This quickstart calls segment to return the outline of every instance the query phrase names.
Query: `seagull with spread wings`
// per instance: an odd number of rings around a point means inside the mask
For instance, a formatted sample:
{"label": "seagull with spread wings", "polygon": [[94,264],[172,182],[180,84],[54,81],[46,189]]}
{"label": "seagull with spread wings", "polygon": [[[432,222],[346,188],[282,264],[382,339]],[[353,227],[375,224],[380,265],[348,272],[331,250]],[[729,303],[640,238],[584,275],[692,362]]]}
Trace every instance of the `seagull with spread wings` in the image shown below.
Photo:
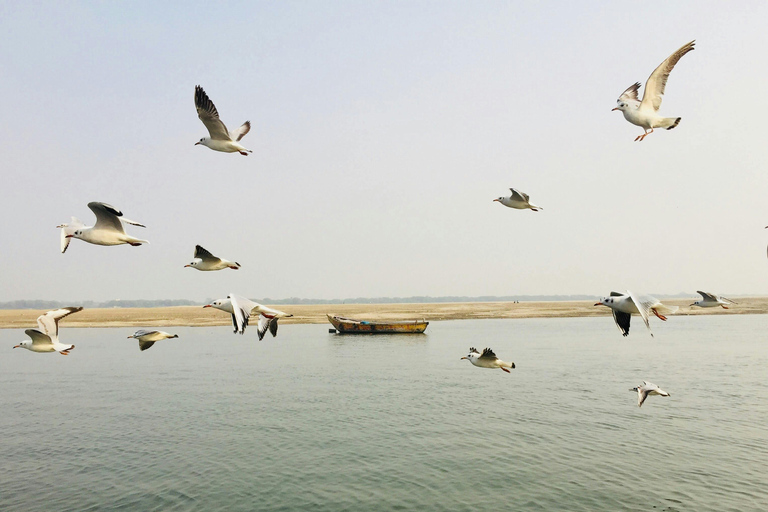
{"label": "seagull with spread wings", "polygon": [[109,204],[101,202],[89,202],[88,206],[96,216],[96,222],[94,226],[85,226],[80,221],[73,217],[71,223],[58,225],[62,230],[62,237],[61,252],[64,253],[67,249],[70,238],[76,238],[92,244],[108,246],[126,244],[137,246],[150,242],[127,235],[124,230],[123,222],[140,227],[145,227],[143,224],[124,218],[122,212]]}
{"label": "seagull with spread wings", "polygon": [[194,268],[201,271],[212,271],[221,270],[227,268],[238,270],[241,266],[239,263],[226,260],[215,256],[201,246],[200,245],[196,245],[193,261],[186,265],[185,268],[188,267]]}
{"label": "seagull with spread wings", "polygon": [[635,295],[630,290],[625,294],[615,292],[611,292],[609,297],[600,298],[600,301],[594,304],[596,306],[603,305],[611,308],[615,322],[624,337],[628,336],[630,327],[631,314],[639,314],[643,320],[651,335],[653,337],[649,322],[649,315],[653,314],[663,321],[667,320],[666,315],[676,313],[678,306],[667,306],[663,304],[657,299],[649,295]]}
{"label": "seagull with spread wings", "polygon": [[138,340],[140,351],[146,350],[153,346],[155,342],[165,339],[178,338],[178,335],[174,334],[173,335],[163,331],[151,330],[153,331],[141,329],[136,331],[133,335],[126,337],[129,338],[134,338]]}
{"label": "seagull with spread wings", "polygon": [[521,192],[513,188],[510,188],[511,193],[511,197],[500,197],[492,201],[499,202],[505,206],[516,209],[530,209],[534,211],[538,211],[542,209],[541,207],[534,205],[529,202],[529,195],[523,192]]}
{"label": "seagull with spread wings", "polygon": [[644,134],[637,137],[634,141],[641,141],[656,128],[664,128],[668,130],[676,127],[680,123],[681,117],[662,117],[658,113],[669,75],[681,57],[694,49],[695,41],[691,41],[677,50],[656,68],[647,80],[642,100],[638,96],[638,90],[642,84],[637,82],[625,90],[617,101],[617,107],[611,109],[621,111],[627,121],[644,129]]}
{"label": "seagull with spread wings", "polygon": [[237,152],[245,156],[252,152],[238,143],[250,130],[250,121],[247,121],[238,128],[230,132],[220,118],[216,108],[201,86],[197,85],[195,88],[195,104],[198,116],[209,131],[210,136],[201,138],[195,145],[203,145],[217,151],[232,153]]}
{"label": "seagull with spread wings", "polygon": [[243,297],[231,293],[226,299],[218,299],[203,307],[213,307],[231,314],[234,333],[243,334],[245,329],[248,325],[251,316],[259,315],[258,330],[259,340],[262,340],[268,329],[274,337],[276,337],[278,328],[278,321],[280,318],[291,317],[294,315],[267,307]]}
{"label": "seagull with spread wings", "polygon": [[637,392],[638,396],[638,407],[641,407],[644,402],[649,395],[654,395],[667,397],[672,396],[665,391],[661,390],[658,386],[654,384],[649,382],[643,381],[643,385],[632,388],[628,390]]}
{"label": "seagull with spread wings", "polygon": [[715,307],[720,306],[724,308],[724,309],[728,309],[727,304],[737,304],[736,302],[724,297],[715,295],[707,292],[701,291],[696,292],[702,296],[702,300],[694,302],[691,306],[696,306],[704,308],[709,307]]}
{"label": "seagull with spread wings", "polygon": [[511,373],[509,368],[513,369],[516,367],[514,362],[505,362],[498,358],[490,348],[485,348],[481,354],[476,348],[471,347],[467,356],[460,358],[463,360],[468,360],[475,366],[482,368],[496,369],[498,368],[507,373]]}
{"label": "seagull with spread wings", "polygon": [[31,340],[25,340],[12,348],[24,348],[31,351],[43,353],[48,352],[58,352],[64,355],[69,355],[69,351],[75,348],[75,345],[67,345],[60,342],[58,338],[58,322],[63,318],[71,314],[81,311],[83,307],[68,307],[50,311],[38,317],[37,322],[39,329],[25,329],[25,333]]}

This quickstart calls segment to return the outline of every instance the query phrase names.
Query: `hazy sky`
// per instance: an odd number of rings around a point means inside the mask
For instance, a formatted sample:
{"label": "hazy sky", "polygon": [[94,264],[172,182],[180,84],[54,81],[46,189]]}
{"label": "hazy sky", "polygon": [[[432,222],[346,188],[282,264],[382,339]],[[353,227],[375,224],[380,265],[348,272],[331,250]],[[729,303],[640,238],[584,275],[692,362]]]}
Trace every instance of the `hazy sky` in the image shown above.
{"label": "hazy sky", "polygon": [[[768,124],[767,2],[526,2],[370,1],[195,3],[137,2],[42,3],[10,1],[0,5],[0,93],[4,99],[0,125],[2,239],[0,301],[20,299],[84,300],[184,298],[198,300],[234,292],[251,297],[302,297],[327,298],[425,295],[606,294],[613,289],[664,294],[701,289],[724,294],[768,294]],[[646,78],[673,51],[694,38],[697,49],[682,58],[669,79],[660,113],[683,118],[676,130],[655,132],[640,144],[632,140],[643,131],[611,110],[623,89]],[[57,225],[75,216],[92,226],[89,201],[109,202],[148,228],[128,226],[128,233],[150,240],[151,245],[102,247],[74,240],[66,254],[60,254]],[[194,85],[202,84],[230,129],[249,119],[253,129],[241,142],[254,153],[246,157],[193,145],[207,132],[195,113]],[[186,267],[196,244],[243,265],[240,271],[200,272]],[[491,201],[513,187],[528,192],[542,212],[511,210]]]}

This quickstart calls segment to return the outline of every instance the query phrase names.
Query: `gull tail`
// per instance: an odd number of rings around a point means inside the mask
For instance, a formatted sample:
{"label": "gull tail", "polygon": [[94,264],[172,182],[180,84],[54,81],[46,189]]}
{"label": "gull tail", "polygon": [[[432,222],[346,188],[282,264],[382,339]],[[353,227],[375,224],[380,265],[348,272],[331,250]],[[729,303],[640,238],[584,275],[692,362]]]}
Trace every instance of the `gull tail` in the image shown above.
{"label": "gull tail", "polygon": [[130,244],[132,246],[139,246],[143,244],[149,244],[149,241],[145,240],[143,240],[131,237],[126,238],[126,243]]}
{"label": "gull tail", "polygon": [[670,130],[674,128],[680,123],[681,119],[681,117],[676,117],[678,118],[664,118],[662,121],[661,125],[658,127],[664,128],[668,130]]}
{"label": "gull tail", "polygon": [[655,307],[654,309],[656,309],[658,313],[659,313],[666,316],[667,315],[675,314],[678,310],[678,306],[669,306],[662,304],[660,305]]}

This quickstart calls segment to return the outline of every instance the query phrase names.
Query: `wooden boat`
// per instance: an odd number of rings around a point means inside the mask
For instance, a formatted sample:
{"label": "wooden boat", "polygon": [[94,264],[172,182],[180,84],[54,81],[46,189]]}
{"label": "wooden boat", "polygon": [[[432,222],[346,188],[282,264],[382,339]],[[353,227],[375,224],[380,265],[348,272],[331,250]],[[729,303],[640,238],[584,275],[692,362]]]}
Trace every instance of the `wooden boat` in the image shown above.
{"label": "wooden boat", "polygon": [[333,315],[327,314],[328,319],[340,334],[392,334],[396,333],[415,334],[423,333],[426,329],[429,322],[423,320],[417,321],[371,322],[351,319]]}

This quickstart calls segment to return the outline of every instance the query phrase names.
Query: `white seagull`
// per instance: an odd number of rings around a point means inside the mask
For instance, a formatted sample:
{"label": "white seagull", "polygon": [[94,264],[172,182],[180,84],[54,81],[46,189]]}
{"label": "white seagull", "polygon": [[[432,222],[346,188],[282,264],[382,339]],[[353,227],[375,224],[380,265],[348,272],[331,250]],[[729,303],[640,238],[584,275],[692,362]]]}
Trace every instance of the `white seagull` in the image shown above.
{"label": "white seagull", "polygon": [[529,195],[510,187],[511,197],[500,197],[492,201],[499,202],[505,206],[516,209],[530,209],[534,211],[537,211],[544,208],[531,204],[529,201]]}
{"label": "white seagull", "polygon": [[667,306],[663,304],[657,299],[649,295],[636,295],[628,291],[624,294],[612,291],[609,297],[602,298],[594,306],[603,305],[611,308],[616,324],[624,336],[628,336],[630,327],[631,314],[639,314],[642,318],[652,337],[653,335],[649,323],[649,315],[652,313],[660,319],[666,321],[666,315],[676,313],[678,306]]}
{"label": "white seagull", "polygon": [[186,265],[185,268],[188,267],[194,268],[201,271],[212,271],[221,270],[227,268],[238,270],[241,266],[239,263],[230,261],[216,257],[200,245],[196,245],[193,261]]}
{"label": "white seagull", "polygon": [[246,156],[252,152],[238,143],[250,131],[250,121],[247,121],[237,129],[230,132],[220,119],[216,108],[201,86],[197,85],[195,88],[195,105],[197,110],[198,116],[209,131],[210,137],[203,137],[195,145],[203,145],[217,151],[232,153],[237,152]]}
{"label": "white seagull", "polygon": [[637,137],[635,141],[641,141],[656,128],[664,128],[669,130],[677,126],[682,118],[678,117],[663,117],[658,114],[667,81],[670,73],[682,56],[693,50],[695,41],[691,41],[677,50],[656,68],[647,80],[642,101],[638,97],[638,90],[641,84],[635,83],[623,92],[617,101],[617,107],[611,110],[620,110],[627,121],[644,129],[645,133]]}
{"label": "white seagull", "polygon": [[89,202],[88,206],[96,216],[96,224],[91,227],[85,226],[73,216],[71,224],[62,224],[58,226],[62,229],[62,254],[66,251],[69,239],[76,238],[92,244],[108,246],[127,244],[138,246],[150,242],[130,236],[125,233],[123,223],[144,227],[145,226],[137,222],[124,218],[122,212],[116,208],[108,204],[100,202]]}
{"label": "white seagull", "polygon": [[696,306],[704,308],[707,307],[715,307],[720,306],[724,308],[724,309],[728,309],[727,304],[738,304],[730,299],[721,296],[717,296],[713,294],[702,291],[698,291],[696,292],[702,296],[702,300],[696,301],[689,306]]}
{"label": "white seagull", "polygon": [[476,348],[471,347],[467,356],[460,358],[463,360],[468,360],[475,366],[483,368],[495,369],[499,368],[507,373],[511,373],[509,368],[514,369],[516,364],[512,361],[511,363],[500,360],[490,348],[485,348],[481,354]]}
{"label": "white seagull", "polygon": [[656,385],[649,382],[643,381],[643,385],[628,390],[632,391],[636,391],[638,395],[638,407],[641,407],[644,402],[649,395],[657,395],[667,397],[671,396],[670,394],[662,390]]}
{"label": "white seagull", "polygon": [[138,340],[140,351],[148,350],[155,342],[163,339],[178,338],[178,335],[174,334],[172,335],[166,332],[153,330],[153,331],[141,329],[136,331],[133,335],[126,337],[129,338],[134,338]]}
{"label": "white seagull", "polygon": [[40,329],[29,329],[25,330],[25,334],[31,338],[31,342],[26,340],[12,348],[25,348],[34,352],[58,352],[64,355],[69,355],[69,351],[75,348],[75,346],[63,344],[58,340],[58,324],[59,320],[71,314],[81,311],[83,307],[68,307],[50,311],[38,317],[37,322]]}
{"label": "white seagull", "polygon": [[267,307],[243,297],[231,294],[225,299],[218,299],[203,307],[212,307],[226,312],[231,314],[234,332],[242,335],[249,322],[250,316],[259,314],[258,331],[259,340],[262,340],[267,330],[271,332],[274,338],[276,337],[278,328],[278,319],[286,317],[291,317],[294,315]]}

